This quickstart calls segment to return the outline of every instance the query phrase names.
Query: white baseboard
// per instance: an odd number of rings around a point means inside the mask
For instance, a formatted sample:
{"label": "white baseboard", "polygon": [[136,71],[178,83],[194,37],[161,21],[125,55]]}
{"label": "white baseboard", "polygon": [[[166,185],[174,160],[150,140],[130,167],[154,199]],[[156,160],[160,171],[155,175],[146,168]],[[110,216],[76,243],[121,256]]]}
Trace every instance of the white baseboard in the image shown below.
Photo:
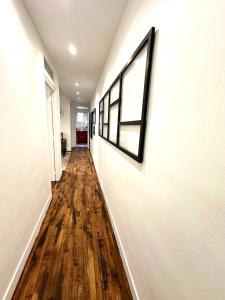
{"label": "white baseboard", "polygon": [[139,298],[135,285],[130,269],[125,252],[124,248],[123,247],[122,242],[120,238],[119,232],[116,224],[108,201],[101,183],[100,183],[102,191],[105,201],[109,215],[113,229],[117,243],[119,250],[123,263],[124,268],[126,273],[129,284],[133,298],[133,299],[138,300],[139,300]]}
{"label": "white baseboard", "polygon": [[[113,229],[114,233],[122,260],[123,264],[127,277],[131,291],[132,295],[134,300],[138,300],[141,298],[139,298],[131,272],[128,262],[122,242],[120,238],[119,232],[114,218],[105,192],[101,181],[99,175],[97,174],[98,178],[101,188],[104,198],[106,205],[107,210],[109,214],[110,219]],[[96,173],[97,173],[97,169],[95,166]],[[94,164],[93,156],[92,159],[92,160]],[[91,155],[92,157],[92,153],[90,151]]]}
{"label": "white baseboard", "polygon": [[36,238],[38,234],[44,218],[52,198],[52,195],[50,195],[44,206],[40,215],[37,221],[33,231],[29,239],[24,251],[16,268],[9,284],[5,292],[2,300],[10,300],[12,297],[17,285],[25,265],[30,253],[33,246]]}

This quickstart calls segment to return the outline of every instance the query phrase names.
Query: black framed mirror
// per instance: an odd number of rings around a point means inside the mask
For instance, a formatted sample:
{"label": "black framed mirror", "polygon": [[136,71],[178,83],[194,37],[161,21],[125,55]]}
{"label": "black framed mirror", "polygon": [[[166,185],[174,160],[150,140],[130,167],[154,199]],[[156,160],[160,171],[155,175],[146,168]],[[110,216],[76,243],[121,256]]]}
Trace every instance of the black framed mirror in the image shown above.
{"label": "black framed mirror", "polygon": [[90,134],[91,140],[95,134],[95,130],[96,118],[96,108],[94,108],[94,109],[90,114]]}
{"label": "black framed mirror", "polygon": [[102,98],[99,103],[99,135],[104,139],[134,159],[139,162],[143,162],[144,142],[145,138],[146,122],[147,107],[149,95],[150,83],[150,79],[155,33],[155,29],[153,26],[142,41],[134,53],[110,87]]}

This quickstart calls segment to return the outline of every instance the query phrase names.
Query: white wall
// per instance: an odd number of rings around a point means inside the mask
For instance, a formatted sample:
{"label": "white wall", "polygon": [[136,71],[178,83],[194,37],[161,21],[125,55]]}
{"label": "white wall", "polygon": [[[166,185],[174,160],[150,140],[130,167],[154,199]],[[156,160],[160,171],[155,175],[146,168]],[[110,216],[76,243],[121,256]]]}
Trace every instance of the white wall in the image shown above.
{"label": "white wall", "polygon": [[103,190],[113,219],[115,223],[124,253],[134,282],[133,295],[143,300],[213,300],[223,300],[225,296],[225,210],[224,157],[225,146],[224,139],[225,87],[224,83],[225,23],[224,13],[225,5],[224,0],[206,1],[172,0],[168,1],[156,0],[131,0],[123,17],[96,91],[91,107],[96,107],[98,124],[98,102],[152,25],[157,29],[156,38],[144,159],[144,164],[139,164],[96,135],[91,144],[91,150]]}
{"label": "white wall", "polygon": [[61,121],[61,133],[62,131],[65,139],[66,137],[67,141],[67,151],[71,151],[71,118],[70,105],[70,101],[67,97],[62,94],[60,94],[60,108],[63,112],[60,119]]}
{"label": "white wall", "polygon": [[[0,143],[0,218],[1,222],[0,231],[0,299],[10,298],[16,285],[40,224],[48,205],[51,195],[51,188],[49,178],[49,167],[47,143],[47,124],[43,52],[40,42],[28,18],[21,5],[21,1],[8,1],[0,1],[0,97],[1,107],[0,130],[1,134]],[[56,81],[56,96],[58,102],[58,85]]]}

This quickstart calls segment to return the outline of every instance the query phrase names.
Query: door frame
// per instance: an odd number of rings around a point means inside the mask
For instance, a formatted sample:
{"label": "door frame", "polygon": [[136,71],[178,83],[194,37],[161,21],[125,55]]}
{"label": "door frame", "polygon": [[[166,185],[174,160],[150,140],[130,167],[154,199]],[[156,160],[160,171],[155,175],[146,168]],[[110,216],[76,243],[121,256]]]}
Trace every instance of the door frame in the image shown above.
{"label": "door frame", "polygon": [[[78,110],[76,107],[75,112],[75,136],[77,133],[77,115],[78,113],[82,113],[87,114],[87,143],[86,143],[88,150],[89,148],[89,127],[90,129],[89,122],[89,107],[85,105],[82,106],[84,106],[88,109],[82,109],[78,108]],[[79,147],[79,144],[77,144],[77,140],[75,137],[75,147]]]}
{"label": "door frame", "polygon": [[[59,90],[57,86],[49,75],[46,70],[44,70],[45,84],[46,85],[53,91],[52,96],[52,109],[53,117],[52,115],[53,124],[54,138],[53,136],[54,150],[54,154],[55,174],[55,181],[59,181],[61,177],[62,173],[61,158],[61,144],[60,123],[60,107]],[[47,106],[46,108],[46,115],[47,113]],[[46,100],[46,105],[47,103],[47,98]]]}
{"label": "door frame", "polygon": [[53,104],[53,96],[54,90],[46,83],[45,82],[46,96],[46,105],[48,132],[48,143],[49,163],[49,172],[50,180],[52,181],[56,181],[56,162],[55,151],[54,124]]}

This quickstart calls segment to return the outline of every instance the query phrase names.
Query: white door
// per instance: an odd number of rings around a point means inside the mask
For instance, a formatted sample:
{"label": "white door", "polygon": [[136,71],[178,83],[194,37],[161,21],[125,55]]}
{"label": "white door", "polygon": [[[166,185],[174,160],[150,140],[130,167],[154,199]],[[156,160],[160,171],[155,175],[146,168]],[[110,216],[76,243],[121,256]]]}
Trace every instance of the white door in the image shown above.
{"label": "white door", "polygon": [[56,180],[55,161],[55,154],[54,135],[54,125],[53,106],[53,92],[51,88],[47,85],[46,86],[46,98],[47,116],[48,136],[48,141],[49,155],[50,175],[50,179],[51,181],[55,181]]}

